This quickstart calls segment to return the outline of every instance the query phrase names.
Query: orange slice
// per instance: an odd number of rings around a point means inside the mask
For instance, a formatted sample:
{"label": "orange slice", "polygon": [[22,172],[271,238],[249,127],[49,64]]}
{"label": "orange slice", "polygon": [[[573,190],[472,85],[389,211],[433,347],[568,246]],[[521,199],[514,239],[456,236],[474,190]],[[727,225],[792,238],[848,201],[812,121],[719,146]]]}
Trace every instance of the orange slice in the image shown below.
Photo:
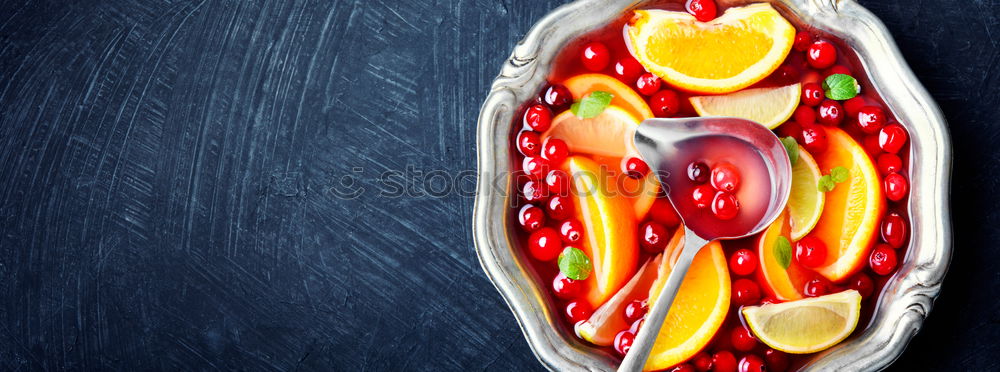
{"label": "orange slice", "polygon": [[580,118],[568,110],[558,115],[553,119],[550,129],[542,134],[541,139],[556,138],[565,141],[571,152],[588,154],[619,158],[639,155],[633,144],[634,133],[639,124],[640,120],[622,108],[615,106],[608,106],[602,113],[595,117],[584,119]]}
{"label": "orange slice", "polygon": [[[731,286],[726,259],[721,246],[718,242],[713,242],[699,251],[684,279],[657,338],[644,370],[659,370],[681,363],[694,355],[709,343],[724,321],[730,304]],[[683,243],[684,230],[679,228],[665,250],[660,266],[657,280],[650,289],[649,304],[655,303],[671,270],[672,265]]]}
{"label": "orange slice", "polygon": [[629,199],[633,206],[635,212],[636,220],[640,221],[644,219],[652,208],[660,189],[660,185],[654,174],[650,173],[645,177],[639,180],[628,177],[622,173],[621,168],[622,158],[614,158],[598,156],[594,156],[591,158],[607,171],[609,192],[616,195],[622,195]]}
{"label": "orange slice", "polygon": [[570,156],[563,164],[563,170],[572,176],[575,217],[584,225],[584,238],[579,248],[591,259],[593,270],[591,274],[585,281],[585,298],[595,309],[606,301],[628,281],[636,271],[638,260],[637,227],[632,206],[626,198],[608,194],[607,178],[601,176],[599,164],[583,156]]}
{"label": "orange slice", "polygon": [[[759,270],[756,271],[761,283],[765,283],[763,289],[770,295],[782,301],[789,301],[803,298],[801,291],[809,277],[808,271],[800,266],[793,258],[794,252],[793,244],[789,238],[791,228],[787,210],[773,222],[758,239]],[[789,241],[789,254],[790,264],[786,270],[779,262],[775,248],[780,236]]]}
{"label": "orange slice", "polygon": [[632,89],[614,77],[602,74],[582,74],[569,78],[562,83],[571,93],[574,100],[579,100],[588,94],[594,91],[604,91],[612,94],[614,97],[610,104],[622,108],[630,113],[641,121],[654,116],[646,101]]}
{"label": "orange slice", "polygon": [[634,300],[645,300],[648,296],[650,286],[656,280],[661,258],[660,254],[653,259],[646,262],[625,286],[593,313],[589,319],[575,325],[576,333],[586,340],[596,345],[603,346],[611,346],[618,332],[631,326],[624,316],[624,308]]}
{"label": "orange slice", "polygon": [[729,9],[723,15],[709,22],[699,22],[691,15],[685,12],[657,10],[637,10],[627,30],[627,42],[641,64],[647,69],[674,86],[694,92],[709,93],[728,93],[750,86],[771,74],[782,62],[791,50],[795,33],[795,28],[767,3],[761,3]]}
{"label": "orange slice", "polygon": [[829,143],[827,151],[813,155],[822,173],[829,173],[831,169],[841,166],[849,170],[849,180],[839,184],[831,191],[826,193],[822,216],[812,231],[812,235],[822,240],[827,245],[828,255],[826,264],[814,270],[835,283],[844,279],[863,267],[870,248],[874,242],[879,221],[886,207],[882,192],[881,181],[875,167],[862,146],[841,129],[830,127],[826,131]]}

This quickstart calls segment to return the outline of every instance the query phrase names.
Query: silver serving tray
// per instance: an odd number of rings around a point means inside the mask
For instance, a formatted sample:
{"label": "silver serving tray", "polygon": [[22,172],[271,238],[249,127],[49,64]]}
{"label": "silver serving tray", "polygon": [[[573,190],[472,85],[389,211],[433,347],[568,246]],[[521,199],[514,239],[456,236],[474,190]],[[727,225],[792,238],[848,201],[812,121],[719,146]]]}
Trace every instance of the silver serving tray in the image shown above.
{"label": "silver serving tray", "polygon": [[[780,11],[798,18],[804,23],[841,39],[856,51],[874,87],[898,120],[907,128],[911,137],[910,170],[911,189],[908,208],[911,219],[910,245],[899,269],[887,283],[878,299],[875,316],[858,334],[817,356],[801,370],[881,370],[898,358],[908,342],[920,328],[938,294],[951,257],[952,237],[950,210],[948,205],[952,151],[944,117],[907,65],[884,25],[872,14],[853,0],[775,0],[770,2]],[[579,341],[550,304],[551,296],[546,293],[550,278],[539,278],[528,265],[526,256],[515,240],[508,197],[512,195],[509,173],[512,160],[510,137],[514,115],[522,103],[534,98],[544,85],[554,59],[562,47],[574,38],[611,22],[628,9],[641,8],[644,2],[631,0],[579,0],[558,8],[539,21],[515,48],[510,58],[503,66],[481,110],[478,122],[478,180],[473,222],[475,243],[481,265],[510,307],[536,357],[549,369],[612,371],[620,360],[606,352]],[[722,4],[748,1],[721,0]]]}

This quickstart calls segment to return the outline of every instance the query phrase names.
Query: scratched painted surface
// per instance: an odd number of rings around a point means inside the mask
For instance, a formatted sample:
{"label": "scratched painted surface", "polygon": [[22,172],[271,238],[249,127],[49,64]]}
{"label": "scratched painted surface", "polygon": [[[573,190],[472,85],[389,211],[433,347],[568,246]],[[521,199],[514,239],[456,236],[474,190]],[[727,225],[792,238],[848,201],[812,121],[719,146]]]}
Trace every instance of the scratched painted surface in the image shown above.
{"label": "scratched painted surface", "polygon": [[[471,196],[456,191],[440,197],[443,179],[430,176],[431,171],[457,172],[474,169],[474,126],[478,108],[503,59],[532,23],[561,2],[497,0],[331,1],[0,1],[0,370],[68,369],[425,370],[539,370],[504,302],[482,274],[471,244]],[[955,175],[956,256],[943,294],[926,327],[897,365],[903,369],[949,368],[996,371],[1000,349],[1000,263],[1000,215],[995,192],[1000,158],[997,154],[1000,20],[997,1],[976,0],[955,5],[898,0],[866,3],[887,22],[915,70],[945,110],[957,145]],[[394,179],[413,179],[402,197],[381,196],[384,171],[412,169]],[[474,183],[465,177],[454,184],[468,191]]]}

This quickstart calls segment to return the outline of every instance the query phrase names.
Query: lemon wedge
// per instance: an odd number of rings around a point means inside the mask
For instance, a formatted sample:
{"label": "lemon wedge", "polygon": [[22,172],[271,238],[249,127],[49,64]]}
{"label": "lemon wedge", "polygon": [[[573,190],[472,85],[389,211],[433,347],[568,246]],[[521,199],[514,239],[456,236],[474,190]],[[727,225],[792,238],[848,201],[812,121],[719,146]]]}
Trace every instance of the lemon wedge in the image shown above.
{"label": "lemon wedge", "polygon": [[822,175],[819,167],[814,159],[803,147],[799,146],[798,159],[792,170],[792,181],[788,207],[791,229],[790,233],[792,241],[798,241],[807,235],[816,225],[821,217],[825,201],[825,194],[816,187]]}
{"label": "lemon wedge", "polygon": [[741,310],[750,329],[758,339],[770,347],[787,353],[798,354],[812,353],[824,350],[838,343],[850,335],[858,325],[862,296],[855,290],[848,290],[839,293],[782,303],[748,307]]}
{"label": "lemon wedge", "polygon": [[757,122],[772,130],[789,119],[799,104],[801,92],[800,83],[780,87],[748,89],[724,95],[702,96],[694,96],[689,99],[696,112],[701,116],[722,116],[743,118]]}

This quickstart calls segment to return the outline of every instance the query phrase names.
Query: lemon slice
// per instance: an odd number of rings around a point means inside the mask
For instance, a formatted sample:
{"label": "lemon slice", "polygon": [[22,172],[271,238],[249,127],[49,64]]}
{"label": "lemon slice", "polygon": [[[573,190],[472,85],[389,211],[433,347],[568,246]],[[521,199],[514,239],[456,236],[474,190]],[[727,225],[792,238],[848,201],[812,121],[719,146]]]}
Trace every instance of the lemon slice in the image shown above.
{"label": "lemon slice", "polygon": [[809,233],[816,225],[821,217],[825,201],[825,193],[818,190],[817,185],[822,174],[815,160],[803,147],[799,146],[798,159],[792,170],[792,183],[788,206],[791,228],[790,234],[792,241],[798,241]]}
{"label": "lemon slice", "polygon": [[723,116],[743,118],[754,121],[773,129],[788,120],[793,114],[799,104],[801,91],[800,83],[781,87],[748,89],[724,95],[704,96],[694,96],[689,99],[694,108],[700,116]]}
{"label": "lemon slice", "polygon": [[851,334],[856,327],[860,317],[861,296],[855,289],[818,297],[777,304],[747,307],[742,310],[748,326],[757,338],[770,347],[788,353],[799,354],[812,353],[824,350],[838,343]]}
{"label": "lemon slice", "polygon": [[541,136],[543,141],[549,138],[556,138],[565,141],[570,151],[580,153],[620,158],[638,155],[633,143],[633,137],[640,120],[627,111],[612,104],[596,117],[585,119],[580,118],[568,110],[554,118],[550,129]]}

